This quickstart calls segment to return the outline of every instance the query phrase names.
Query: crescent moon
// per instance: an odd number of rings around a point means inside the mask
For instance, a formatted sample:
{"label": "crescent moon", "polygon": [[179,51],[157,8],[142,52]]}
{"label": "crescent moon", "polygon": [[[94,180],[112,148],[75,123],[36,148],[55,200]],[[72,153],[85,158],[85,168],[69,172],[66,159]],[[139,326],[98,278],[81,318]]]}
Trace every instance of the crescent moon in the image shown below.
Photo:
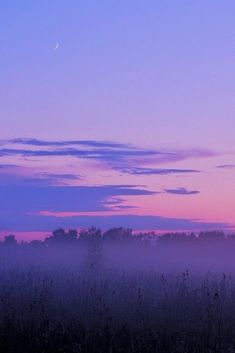
{"label": "crescent moon", "polygon": [[58,49],[59,45],[59,43],[57,42],[55,47],[53,48],[54,50]]}

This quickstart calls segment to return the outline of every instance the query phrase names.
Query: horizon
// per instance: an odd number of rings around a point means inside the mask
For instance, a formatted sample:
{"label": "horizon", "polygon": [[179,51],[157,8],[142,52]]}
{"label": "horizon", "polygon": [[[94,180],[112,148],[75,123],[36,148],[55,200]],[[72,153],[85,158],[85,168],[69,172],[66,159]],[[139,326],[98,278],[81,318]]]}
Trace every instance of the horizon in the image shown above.
{"label": "horizon", "polygon": [[0,97],[0,352],[9,353],[111,353],[235,353],[235,143],[234,138],[235,114],[235,0],[164,1],[160,0],[9,0],[0,2],[0,56],[1,68]]}
{"label": "horizon", "polygon": [[7,231],[0,231],[0,243],[4,242],[8,236],[13,236],[17,243],[29,243],[35,241],[40,241],[44,242],[48,238],[52,237],[52,236],[55,231],[62,230],[68,232],[72,230],[77,232],[78,238],[82,232],[88,232],[93,228],[101,232],[102,235],[109,231],[114,231],[114,233],[117,229],[121,229],[124,231],[130,230],[133,238],[136,236],[143,236],[143,237],[151,235],[157,238],[168,235],[183,235],[190,236],[194,235],[197,239],[201,234],[214,234],[219,233],[224,234],[225,238],[231,237],[235,237],[235,230],[229,230],[225,231],[222,229],[217,229],[211,230],[213,229],[203,230],[198,229],[192,230],[176,230],[178,231],[170,230],[136,230],[128,228],[118,227],[108,228],[104,229],[98,228],[93,225],[93,226],[86,228],[77,228],[79,229],[71,228],[63,228],[63,227],[55,229],[51,231],[45,232],[14,232],[10,233]]}

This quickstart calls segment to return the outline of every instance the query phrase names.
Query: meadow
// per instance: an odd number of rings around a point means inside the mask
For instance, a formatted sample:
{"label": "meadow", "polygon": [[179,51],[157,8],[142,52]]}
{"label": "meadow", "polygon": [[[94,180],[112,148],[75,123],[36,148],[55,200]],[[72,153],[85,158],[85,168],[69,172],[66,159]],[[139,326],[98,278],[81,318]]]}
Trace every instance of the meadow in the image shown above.
{"label": "meadow", "polygon": [[152,235],[140,235],[132,239],[130,233],[115,230],[105,237],[98,231],[93,229],[80,235],[79,240],[75,234],[69,238],[67,233],[57,233],[43,242],[33,242],[29,244],[15,244],[13,237],[5,239],[0,248],[0,351],[6,353],[73,353],[122,353],[181,353],[224,353],[235,352],[235,275],[233,264],[235,245],[233,237],[226,239],[218,233],[204,235],[204,239],[183,235],[167,235],[154,243]]}

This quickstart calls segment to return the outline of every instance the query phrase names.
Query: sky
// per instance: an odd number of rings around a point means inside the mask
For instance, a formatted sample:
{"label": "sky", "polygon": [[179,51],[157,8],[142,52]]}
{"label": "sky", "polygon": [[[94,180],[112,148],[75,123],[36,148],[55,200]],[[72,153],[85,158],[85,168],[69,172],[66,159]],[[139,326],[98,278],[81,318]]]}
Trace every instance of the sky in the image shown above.
{"label": "sky", "polygon": [[58,227],[79,228],[95,225],[102,228],[124,226],[139,230],[191,231],[214,229],[235,230],[235,148],[234,144],[235,110],[235,3],[231,0],[165,1],[115,0],[52,0],[28,1],[10,0],[0,3],[0,62],[1,66],[0,101],[0,234],[14,233],[27,238],[40,236]]}

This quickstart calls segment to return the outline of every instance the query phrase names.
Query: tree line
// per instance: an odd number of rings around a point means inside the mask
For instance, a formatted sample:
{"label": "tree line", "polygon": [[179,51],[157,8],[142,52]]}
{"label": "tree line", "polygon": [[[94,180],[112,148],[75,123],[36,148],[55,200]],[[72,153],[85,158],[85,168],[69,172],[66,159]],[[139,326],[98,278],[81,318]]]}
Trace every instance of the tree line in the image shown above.
{"label": "tree line", "polygon": [[74,229],[65,230],[64,228],[60,228],[53,231],[51,235],[41,240],[33,240],[29,242],[22,241],[18,242],[14,234],[6,235],[1,243],[0,241],[0,246],[6,246],[10,247],[17,246],[33,246],[37,247],[44,246],[50,247],[58,245],[93,245],[101,243],[114,244],[123,244],[127,243],[132,244],[139,244],[149,246],[156,246],[160,244],[180,244],[185,243],[189,244],[205,242],[207,243],[230,242],[235,240],[235,234],[224,235],[226,234],[222,231],[203,231],[197,234],[193,232],[189,233],[183,232],[170,232],[162,234],[159,234],[153,231],[147,232],[135,232],[131,229],[122,227],[115,227],[103,232],[99,229],[95,227],[88,228],[90,229],[78,231]]}

